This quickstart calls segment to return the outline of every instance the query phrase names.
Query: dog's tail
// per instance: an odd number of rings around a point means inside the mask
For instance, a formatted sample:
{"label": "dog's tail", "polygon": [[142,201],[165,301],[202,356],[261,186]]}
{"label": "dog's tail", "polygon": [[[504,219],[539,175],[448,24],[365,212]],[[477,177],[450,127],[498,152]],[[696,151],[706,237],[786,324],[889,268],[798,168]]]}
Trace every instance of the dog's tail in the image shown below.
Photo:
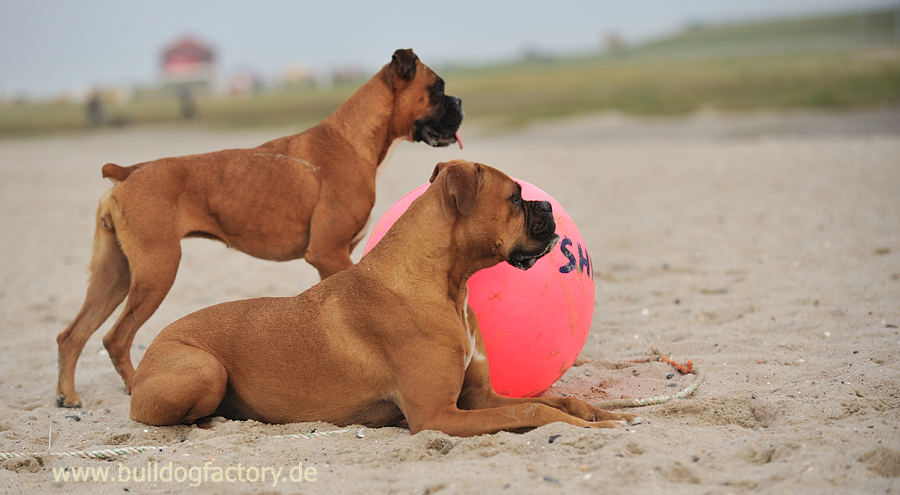
{"label": "dog's tail", "polygon": [[107,163],[102,168],[102,177],[110,179],[115,185],[123,181],[137,168],[136,166],[128,167],[122,167],[112,163]]}

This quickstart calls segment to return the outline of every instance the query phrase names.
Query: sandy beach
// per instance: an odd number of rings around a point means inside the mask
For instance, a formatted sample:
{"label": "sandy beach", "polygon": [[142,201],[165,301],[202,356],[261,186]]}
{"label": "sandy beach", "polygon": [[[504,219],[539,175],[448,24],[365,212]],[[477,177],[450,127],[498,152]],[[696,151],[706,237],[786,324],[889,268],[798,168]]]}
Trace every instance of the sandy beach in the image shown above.
{"label": "sandy beach", "polygon": [[[319,423],[279,425],[233,421],[206,431],[190,426],[151,427],[129,420],[129,398],[100,341],[112,318],[90,339],[79,361],[75,384],[87,407],[77,410],[56,408],[56,338],[79,310],[86,287],[97,201],[110,184],[99,175],[105,162],[127,165],[156,158],[251,146],[303,129],[216,131],[199,128],[122,128],[74,135],[0,140],[0,452],[24,454],[0,459],[0,493],[393,493],[416,494],[495,493],[831,493],[900,494],[900,108],[835,113],[768,112],[733,115],[709,112],[678,118],[633,118],[609,113],[538,125],[502,134],[463,124],[464,150],[405,143],[398,147],[378,184],[375,219],[406,193],[426,182],[436,162],[459,157],[482,162],[542,188],[567,209],[590,248],[594,269],[597,304],[582,360],[548,391],[594,401],[669,394],[688,385],[695,375],[667,377],[674,369],[658,361],[618,369],[608,361],[647,356],[656,349],[681,362],[691,360],[706,378],[691,397],[634,409],[651,423],[612,430],[589,430],[556,423],[525,433],[502,433],[462,439],[431,431],[413,435],[401,428],[363,429]],[[314,268],[301,260],[279,263],[258,260],[205,239],[183,241],[184,253],[176,284],[160,308],[138,333],[131,354],[136,363],[161,328],[196,309],[238,298],[296,295],[319,280]],[[138,447],[162,447],[101,460],[52,454]]]}

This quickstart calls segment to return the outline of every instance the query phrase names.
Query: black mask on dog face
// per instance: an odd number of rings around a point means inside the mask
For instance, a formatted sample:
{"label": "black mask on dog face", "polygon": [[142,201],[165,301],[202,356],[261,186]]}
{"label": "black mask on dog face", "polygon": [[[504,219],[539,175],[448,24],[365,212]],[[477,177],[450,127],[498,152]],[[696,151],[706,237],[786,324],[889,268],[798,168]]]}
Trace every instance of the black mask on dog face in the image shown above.
{"label": "black mask on dog face", "polygon": [[414,140],[424,142],[434,147],[445,147],[458,141],[457,132],[464,117],[460,98],[444,94],[444,80],[439,77],[429,88],[429,96],[431,104],[437,109],[428,119],[420,119],[415,121],[415,130],[413,136]]}

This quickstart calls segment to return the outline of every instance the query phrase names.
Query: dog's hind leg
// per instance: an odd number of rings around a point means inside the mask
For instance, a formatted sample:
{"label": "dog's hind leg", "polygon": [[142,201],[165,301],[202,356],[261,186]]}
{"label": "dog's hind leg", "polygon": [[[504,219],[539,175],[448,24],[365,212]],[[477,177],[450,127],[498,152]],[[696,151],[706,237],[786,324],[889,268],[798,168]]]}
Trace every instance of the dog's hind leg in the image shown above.
{"label": "dog's hind leg", "polygon": [[155,343],[149,348],[133,378],[133,387],[130,409],[130,419],[148,424],[161,426],[192,422],[213,415],[219,406],[227,390],[228,376],[224,366],[212,355],[202,350],[177,342]]}
{"label": "dog's hind leg", "polygon": [[122,245],[130,262],[131,281],[125,306],[119,318],[103,339],[103,343],[115,368],[125,382],[126,387],[130,393],[129,379],[134,371],[130,355],[130,351],[136,332],[155,312],[173,285],[181,257],[180,239],[176,237],[160,235],[153,241],[144,240],[133,245],[140,246],[140,254],[128,252],[135,247],[129,244]]}
{"label": "dog's hind leg", "polygon": [[130,274],[128,262],[118,243],[109,218],[104,216],[104,206],[102,201],[98,211],[89,283],[85,299],[80,311],[64,331],[57,336],[59,372],[57,390],[57,404],[62,407],[81,407],[83,402],[76,392],[74,378],[77,361],[88,339],[110,315],[126,297],[130,283]]}

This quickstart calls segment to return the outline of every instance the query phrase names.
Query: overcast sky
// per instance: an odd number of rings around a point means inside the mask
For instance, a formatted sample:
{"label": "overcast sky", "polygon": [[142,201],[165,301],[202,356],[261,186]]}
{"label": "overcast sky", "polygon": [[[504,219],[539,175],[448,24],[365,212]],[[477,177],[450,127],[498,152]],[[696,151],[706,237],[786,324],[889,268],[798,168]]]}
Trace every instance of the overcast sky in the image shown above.
{"label": "overcast sky", "polygon": [[515,1],[461,0],[442,2],[416,1],[289,0],[149,0],[0,0],[0,94],[44,94],[96,85],[151,83],[159,80],[159,63],[162,48],[183,34],[193,34],[216,48],[219,73],[227,74],[246,67],[266,76],[275,76],[291,65],[325,69],[341,65],[356,65],[372,71],[388,62],[394,49],[412,47],[425,63],[458,61],[481,62],[507,59],[518,56],[527,48],[559,54],[575,53],[598,49],[607,34],[615,32],[630,44],[676,32],[689,23],[725,22],[850,11],[873,7],[900,6],[900,0],[584,0],[521,0]]}

